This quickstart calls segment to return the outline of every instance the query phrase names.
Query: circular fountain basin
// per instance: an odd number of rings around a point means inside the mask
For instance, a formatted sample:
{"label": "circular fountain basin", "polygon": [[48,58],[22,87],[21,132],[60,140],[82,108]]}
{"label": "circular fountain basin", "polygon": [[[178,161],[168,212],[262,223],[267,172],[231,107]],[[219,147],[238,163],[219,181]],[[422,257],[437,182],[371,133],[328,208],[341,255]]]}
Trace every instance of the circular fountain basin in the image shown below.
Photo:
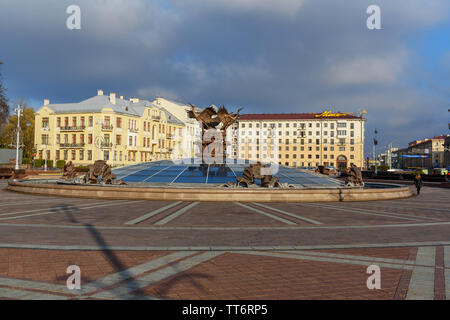
{"label": "circular fountain basin", "polygon": [[290,188],[261,188],[223,187],[229,182],[235,182],[237,177],[242,175],[248,162],[227,161],[224,166],[195,164],[191,159],[175,162],[162,160],[123,167],[112,171],[117,177],[128,185],[116,185],[76,184],[54,180],[13,180],[8,182],[8,190],[26,193],[57,196],[106,199],[183,201],[245,202],[249,201],[268,202],[316,202],[384,200],[410,197],[412,193],[409,187],[401,185],[381,183],[371,183],[359,188],[346,187],[343,181],[327,176],[305,170],[279,166],[273,174],[279,178],[281,183]]}

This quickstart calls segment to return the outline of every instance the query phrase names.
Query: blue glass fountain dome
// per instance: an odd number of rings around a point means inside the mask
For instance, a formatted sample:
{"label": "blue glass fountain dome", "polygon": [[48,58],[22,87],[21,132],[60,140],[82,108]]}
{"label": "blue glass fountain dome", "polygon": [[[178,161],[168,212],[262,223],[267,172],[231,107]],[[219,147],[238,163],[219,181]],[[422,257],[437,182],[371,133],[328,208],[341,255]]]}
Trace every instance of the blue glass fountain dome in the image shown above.
{"label": "blue glass fountain dome", "polygon": [[[137,184],[164,185],[177,186],[177,185],[190,186],[216,186],[226,184],[229,182],[236,182],[236,178],[243,175],[243,171],[251,162],[247,160],[227,160],[224,165],[211,164],[211,165],[199,163],[193,159],[184,159],[175,161],[167,160],[163,160],[141,163],[114,169],[113,173],[120,179],[128,183]],[[339,180],[305,170],[278,165],[272,166],[273,176],[277,176],[282,183],[286,183],[294,186],[298,188],[335,188],[342,187],[343,183]]]}

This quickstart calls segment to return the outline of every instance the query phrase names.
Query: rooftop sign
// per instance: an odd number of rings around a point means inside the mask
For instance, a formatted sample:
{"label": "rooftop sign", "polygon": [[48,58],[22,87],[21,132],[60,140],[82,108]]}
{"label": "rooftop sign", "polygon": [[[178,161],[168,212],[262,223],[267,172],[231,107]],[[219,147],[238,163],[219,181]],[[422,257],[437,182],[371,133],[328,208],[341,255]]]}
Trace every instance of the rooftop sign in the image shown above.
{"label": "rooftop sign", "polygon": [[332,113],[331,110],[327,110],[320,114],[315,115],[315,117],[319,118],[320,117],[339,117],[346,116],[349,114],[345,113]]}

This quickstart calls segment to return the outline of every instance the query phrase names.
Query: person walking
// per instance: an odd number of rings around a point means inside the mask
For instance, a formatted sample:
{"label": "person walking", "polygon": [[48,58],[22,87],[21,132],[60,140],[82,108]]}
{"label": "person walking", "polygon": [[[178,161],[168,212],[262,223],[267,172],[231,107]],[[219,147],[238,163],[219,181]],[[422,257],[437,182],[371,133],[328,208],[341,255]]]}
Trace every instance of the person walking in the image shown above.
{"label": "person walking", "polygon": [[422,186],[422,178],[420,173],[417,173],[414,179],[414,183],[417,190],[417,195],[421,194],[420,193],[420,190]]}

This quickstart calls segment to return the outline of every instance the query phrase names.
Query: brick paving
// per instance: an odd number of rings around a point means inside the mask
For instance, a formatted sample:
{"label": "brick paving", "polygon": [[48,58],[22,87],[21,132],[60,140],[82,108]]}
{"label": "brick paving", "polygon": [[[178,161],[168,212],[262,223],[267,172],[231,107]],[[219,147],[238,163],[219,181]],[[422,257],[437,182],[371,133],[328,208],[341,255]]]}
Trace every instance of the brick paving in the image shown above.
{"label": "brick paving", "polygon": [[[182,202],[175,204],[165,201],[114,201],[36,196],[0,191],[0,299],[266,299],[415,299],[419,298],[450,299],[450,289],[446,283],[450,283],[450,210],[448,206],[450,194],[446,189],[424,187],[421,195],[407,199],[371,202],[303,204],[271,203],[260,206],[256,203],[200,203]],[[68,275],[65,271],[69,265],[78,265],[82,270],[82,291],[68,290],[65,286]],[[381,289],[369,290],[365,284],[369,275],[365,272],[370,264],[379,264],[381,272]],[[4,188],[6,183],[0,181],[0,188]]]}

